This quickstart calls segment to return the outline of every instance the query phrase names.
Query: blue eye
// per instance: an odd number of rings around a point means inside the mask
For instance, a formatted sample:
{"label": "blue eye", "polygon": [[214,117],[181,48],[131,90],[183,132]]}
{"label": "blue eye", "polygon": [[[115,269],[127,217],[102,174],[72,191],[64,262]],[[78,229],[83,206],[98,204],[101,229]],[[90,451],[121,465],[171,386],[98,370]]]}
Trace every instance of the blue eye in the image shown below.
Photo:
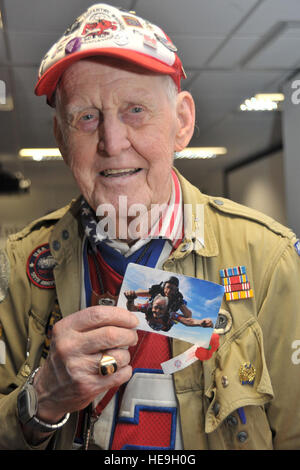
{"label": "blue eye", "polygon": [[143,111],[143,108],[140,106],[135,106],[132,108],[132,112],[135,113],[139,113]]}
{"label": "blue eye", "polygon": [[91,114],[89,114],[82,116],[82,118],[80,119],[87,121],[93,119],[95,116]]}
{"label": "blue eye", "polygon": [[79,130],[86,133],[90,133],[95,131],[99,125],[100,119],[100,115],[98,110],[90,109],[92,110],[87,110],[82,113],[84,114],[79,115],[76,121],[75,127]]}

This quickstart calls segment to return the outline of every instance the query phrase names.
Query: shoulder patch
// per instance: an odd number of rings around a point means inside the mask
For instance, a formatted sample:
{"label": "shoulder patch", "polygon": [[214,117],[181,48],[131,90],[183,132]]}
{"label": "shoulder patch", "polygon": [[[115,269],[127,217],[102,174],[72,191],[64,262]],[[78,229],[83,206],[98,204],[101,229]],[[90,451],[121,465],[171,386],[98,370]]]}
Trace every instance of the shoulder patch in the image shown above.
{"label": "shoulder patch", "polygon": [[0,303],[5,299],[7,292],[9,283],[10,269],[10,265],[8,257],[4,249],[0,250]]}
{"label": "shoulder patch", "polygon": [[56,262],[50,251],[49,243],[36,247],[30,255],[27,262],[27,274],[30,280],[35,286],[46,289],[51,289],[55,287],[55,282],[53,272]]}
{"label": "shoulder patch", "polygon": [[294,245],[296,251],[299,257],[300,255],[300,240],[298,239]]}

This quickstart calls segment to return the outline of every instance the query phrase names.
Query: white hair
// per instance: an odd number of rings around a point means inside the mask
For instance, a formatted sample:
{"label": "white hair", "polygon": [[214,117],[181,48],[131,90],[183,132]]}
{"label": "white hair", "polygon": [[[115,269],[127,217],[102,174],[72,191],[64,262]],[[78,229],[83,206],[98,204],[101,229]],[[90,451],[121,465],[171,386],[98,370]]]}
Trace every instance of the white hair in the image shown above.
{"label": "white hair", "polygon": [[152,304],[156,301],[163,301],[164,304],[166,308],[167,307],[169,303],[169,298],[160,294],[157,294],[154,298]]}
{"label": "white hair", "polygon": [[176,85],[173,79],[168,75],[163,75],[161,76],[165,85],[167,95],[172,105],[173,103],[174,107],[176,103],[176,99],[178,94],[178,90]]}

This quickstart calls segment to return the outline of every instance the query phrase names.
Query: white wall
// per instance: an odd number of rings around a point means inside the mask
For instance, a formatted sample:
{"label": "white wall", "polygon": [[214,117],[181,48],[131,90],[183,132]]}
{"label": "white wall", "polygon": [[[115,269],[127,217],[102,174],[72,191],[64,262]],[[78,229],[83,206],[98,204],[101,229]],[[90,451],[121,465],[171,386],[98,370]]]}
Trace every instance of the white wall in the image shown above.
{"label": "white wall", "polygon": [[237,202],[260,211],[272,217],[286,226],[287,222],[285,203],[285,189],[283,163],[283,152],[278,152],[258,160],[232,171],[228,175],[228,188],[229,192],[228,197]]}
{"label": "white wall", "polygon": [[297,74],[291,81],[287,82],[283,88],[285,96],[283,111],[283,138],[285,151],[284,160],[286,187],[287,216],[288,224],[296,233],[299,238],[300,236],[300,193],[299,189],[300,175],[300,94],[300,74]]}

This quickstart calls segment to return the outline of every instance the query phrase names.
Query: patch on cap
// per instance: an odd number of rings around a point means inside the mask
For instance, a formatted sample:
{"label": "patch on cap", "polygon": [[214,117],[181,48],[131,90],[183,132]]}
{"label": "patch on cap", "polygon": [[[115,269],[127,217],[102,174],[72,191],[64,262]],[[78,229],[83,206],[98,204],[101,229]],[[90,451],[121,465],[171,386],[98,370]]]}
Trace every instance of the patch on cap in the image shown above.
{"label": "patch on cap", "polygon": [[171,76],[180,90],[180,79],[186,77],[180,60],[176,54],[177,48],[161,28],[133,14],[109,5],[100,3],[92,6],[84,13],[76,19],[74,23],[65,31],[63,35],[51,48],[44,57],[40,66],[37,85],[35,91],[37,95],[47,94],[48,101],[54,92],[58,81],[64,70],[74,62],[83,58],[100,55],[120,58],[134,63],[152,71]]}

